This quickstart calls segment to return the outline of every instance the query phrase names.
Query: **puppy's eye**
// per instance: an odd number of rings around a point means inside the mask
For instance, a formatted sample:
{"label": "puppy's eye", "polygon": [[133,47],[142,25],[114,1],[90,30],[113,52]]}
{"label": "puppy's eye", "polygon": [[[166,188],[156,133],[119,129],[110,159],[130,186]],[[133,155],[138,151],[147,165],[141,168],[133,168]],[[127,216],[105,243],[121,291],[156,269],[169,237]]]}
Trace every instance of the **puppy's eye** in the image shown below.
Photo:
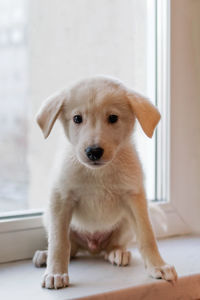
{"label": "puppy's eye", "polygon": [[73,118],[74,123],[80,124],[81,122],[82,124],[83,119],[82,121],[82,116],[80,115],[75,115]]}
{"label": "puppy's eye", "polygon": [[116,123],[118,120],[118,116],[116,115],[109,115],[108,120],[109,123]]}

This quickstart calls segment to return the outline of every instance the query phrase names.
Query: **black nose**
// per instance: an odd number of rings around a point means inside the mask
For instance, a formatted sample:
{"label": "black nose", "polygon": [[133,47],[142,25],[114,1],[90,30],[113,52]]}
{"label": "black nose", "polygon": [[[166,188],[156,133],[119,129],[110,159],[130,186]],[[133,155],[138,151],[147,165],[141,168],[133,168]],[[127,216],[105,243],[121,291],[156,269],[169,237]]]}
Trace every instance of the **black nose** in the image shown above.
{"label": "black nose", "polygon": [[95,161],[99,160],[102,156],[104,151],[105,150],[100,147],[94,146],[89,146],[91,147],[87,147],[85,150],[87,156],[91,161]]}

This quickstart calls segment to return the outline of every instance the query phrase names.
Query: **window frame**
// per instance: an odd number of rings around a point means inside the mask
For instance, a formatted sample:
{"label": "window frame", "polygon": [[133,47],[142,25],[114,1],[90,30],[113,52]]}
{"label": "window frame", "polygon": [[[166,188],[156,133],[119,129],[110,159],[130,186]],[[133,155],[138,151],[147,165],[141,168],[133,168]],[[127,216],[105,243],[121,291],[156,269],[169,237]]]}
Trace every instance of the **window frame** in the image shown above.
{"label": "window frame", "polygon": [[[157,199],[167,199],[167,201],[156,201],[155,204],[164,211],[166,224],[165,229],[156,226],[158,222],[152,216],[152,221],[155,226],[156,237],[164,237],[190,233],[194,228],[189,227],[191,217],[187,217],[186,206],[182,206],[179,199],[176,198],[178,185],[175,184],[180,180],[173,175],[176,174],[176,163],[181,163],[181,157],[175,145],[176,137],[176,130],[175,130],[177,119],[181,118],[181,115],[174,116],[174,108],[177,112],[177,106],[181,103],[175,99],[177,84],[177,78],[176,74],[177,70],[177,65],[175,59],[177,53],[183,50],[177,41],[174,49],[175,37],[177,28],[176,15],[181,5],[186,6],[190,6],[184,2],[184,5],[175,1],[163,0],[155,0],[157,4],[157,36],[162,35],[162,39],[157,39],[156,62],[157,60],[157,103],[161,111],[162,117],[162,123],[157,132],[157,138],[165,137],[165,144],[160,143],[157,150],[158,158],[158,168],[162,170],[163,174],[157,168],[157,177],[161,179],[167,185],[161,190],[157,191]],[[13,218],[5,217],[0,219],[0,242],[1,246],[0,257],[0,262],[5,262],[14,260],[31,258],[35,250],[46,248],[47,244],[46,236],[42,219],[42,211],[38,211],[29,216],[26,212],[24,217],[20,219],[20,213]],[[194,209],[200,209],[200,204],[193,201],[195,199],[190,199],[190,203],[194,203]],[[183,189],[181,201],[186,202]],[[182,87],[183,91],[190,88],[186,85]],[[184,18],[180,18],[180,22],[184,23]],[[186,54],[190,56],[194,54],[190,52]],[[164,100],[165,107],[161,107]],[[170,85],[173,85],[173,89],[170,89]],[[197,168],[194,173],[197,175]],[[173,61],[173,71],[171,67]],[[167,172],[163,172],[167,168]],[[163,112],[165,109],[165,115]],[[165,148],[163,151],[163,145]]]}
{"label": "window frame", "polygon": [[[200,206],[200,200],[199,184],[200,173],[199,169],[200,155],[196,156],[194,165],[190,162],[194,155],[192,149],[193,148],[200,150],[200,138],[192,137],[192,133],[199,129],[198,117],[194,112],[199,111],[200,107],[198,104],[199,95],[198,86],[198,75],[193,71],[195,61],[193,57],[198,46],[198,36],[199,32],[196,31],[196,36],[191,39],[191,31],[196,29],[193,24],[196,12],[195,5],[199,5],[184,0],[184,1],[157,0],[157,32],[158,36],[162,31],[162,41],[158,38],[157,51],[157,82],[158,86],[157,90],[158,104],[160,107],[163,120],[162,125],[158,130],[158,138],[166,136],[165,143],[162,142],[158,151],[158,165],[160,162],[160,171],[167,170],[166,174],[160,174],[161,182],[165,182],[164,191],[158,192],[162,199],[167,199],[167,202],[160,202],[159,205],[167,216],[166,220],[168,229],[164,232],[157,232],[157,235],[161,237],[199,232],[200,224],[199,216]],[[192,106],[188,104],[188,94],[191,98]],[[162,108],[161,103],[165,104],[165,115]],[[191,178],[189,186],[187,179],[188,175]],[[194,44],[190,47],[186,46],[192,42]],[[189,116],[188,111],[189,107],[192,107]],[[180,36],[180,30],[185,33]],[[188,74],[189,74],[191,81],[188,81]],[[196,14],[196,19],[200,16]],[[168,99],[168,101],[163,101],[163,99]],[[190,212],[192,206],[192,215]]]}

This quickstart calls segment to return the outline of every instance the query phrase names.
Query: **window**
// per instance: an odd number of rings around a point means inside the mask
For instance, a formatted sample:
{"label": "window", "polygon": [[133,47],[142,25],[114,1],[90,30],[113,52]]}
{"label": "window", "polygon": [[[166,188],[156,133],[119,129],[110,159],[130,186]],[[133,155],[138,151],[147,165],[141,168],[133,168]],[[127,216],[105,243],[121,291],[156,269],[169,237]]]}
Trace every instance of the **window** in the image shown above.
{"label": "window", "polygon": [[[148,96],[155,102],[155,0],[137,2],[130,0],[123,2],[114,3],[98,1],[87,1],[83,3],[79,0],[80,11],[77,12],[77,2],[70,1],[59,6],[53,0],[47,11],[46,4],[35,1],[27,6],[27,1],[22,0],[18,1],[8,1],[2,1],[1,17],[1,75],[2,87],[0,91],[3,105],[1,112],[1,151],[4,158],[0,164],[1,174],[0,183],[1,187],[0,202],[0,213],[38,209],[44,208],[48,192],[48,175],[55,150],[54,143],[57,134],[50,136],[49,141],[44,142],[34,119],[34,115],[44,98],[58,89],[79,78],[104,73],[120,78],[136,90]],[[151,140],[147,139],[140,128],[136,133],[136,139],[146,175],[146,183],[148,199],[155,200],[155,137]],[[53,15],[58,21],[52,25]]]}
{"label": "window", "polygon": [[[2,104],[2,109],[0,113],[0,150],[4,158],[0,163],[0,217],[0,241],[3,236],[1,234],[6,232],[23,242],[24,238],[32,239],[28,249],[16,254],[15,258],[22,258],[29,257],[34,250],[41,247],[41,241],[44,234],[40,215],[47,199],[48,189],[48,176],[56,150],[55,146],[60,128],[57,123],[48,140],[44,141],[41,133],[34,120],[34,116],[43,99],[72,81],[96,74],[109,74],[119,78],[137,91],[146,95],[158,106],[162,114],[162,121],[159,125],[157,132],[152,140],[145,137],[139,125],[135,136],[137,145],[144,168],[148,200],[153,200],[159,203],[166,213],[167,219],[167,226],[158,234],[162,235],[182,233],[188,231],[185,203],[184,208],[179,214],[180,205],[174,195],[185,195],[177,193],[176,186],[178,178],[174,177],[175,171],[175,165],[180,164],[179,155],[174,147],[175,143],[174,130],[175,124],[172,108],[176,108],[176,102],[174,98],[176,87],[176,81],[170,95],[170,84],[176,69],[170,69],[172,59],[175,55],[175,49],[170,58],[170,40],[173,47],[173,30],[170,36],[170,25],[175,27],[174,13],[178,11],[176,6],[173,2],[172,22],[170,18],[169,0],[161,1],[157,0],[141,1],[128,0],[122,1],[68,1],[58,5],[56,1],[48,1],[48,10],[45,1],[5,0],[0,3],[0,58],[1,80],[0,97]],[[10,260],[6,251],[9,240],[4,236],[4,249],[1,261]]]}
{"label": "window", "polygon": [[26,1],[22,0],[18,1],[1,1],[0,6],[0,82],[0,99],[1,104],[0,117],[0,152],[1,156],[0,165],[0,213],[19,210],[27,208],[29,176],[29,172],[27,160],[28,150],[28,124],[29,104],[27,100],[27,87],[28,83],[27,76],[27,37],[26,30],[27,26]]}

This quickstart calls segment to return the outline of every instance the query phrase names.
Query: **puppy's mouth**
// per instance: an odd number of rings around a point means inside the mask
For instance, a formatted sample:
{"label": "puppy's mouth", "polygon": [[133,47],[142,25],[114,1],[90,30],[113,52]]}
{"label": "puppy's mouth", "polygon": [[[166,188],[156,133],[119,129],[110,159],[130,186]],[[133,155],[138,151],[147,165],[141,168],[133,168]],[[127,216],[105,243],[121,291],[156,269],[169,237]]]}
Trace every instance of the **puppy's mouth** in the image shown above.
{"label": "puppy's mouth", "polygon": [[102,167],[103,167],[109,163],[109,161],[101,160],[96,161],[92,161],[85,159],[82,158],[82,160],[79,156],[79,161],[88,168],[93,169],[98,169]]}
{"label": "puppy's mouth", "polygon": [[96,169],[100,168],[106,165],[108,163],[104,161],[85,161],[84,164],[85,165],[89,168]]}
{"label": "puppy's mouth", "polygon": [[88,168],[93,169],[99,169],[109,164],[112,160],[112,158],[110,157],[105,156],[104,150],[103,148],[95,146],[91,146],[84,149],[84,153],[83,151],[77,152],[77,157],[80,163],[81,163]]}
{"label": "puppy's mouth", "polygon": [[97,168],[105,165],[107,163],[103,162],[96,161],[92,162],[88,161],[87,164],[95,168]]}
{"label": "puppy's mouth", "polygon": [[87,167],[92,169],[96,169],[105,166],[108,162],[104,157],[104,150],[101,146],[97,145],[90,145],[84,149],[84,153],[83,150],[80,154],[80,151],[78,157],[79,157],[79,161]]}

